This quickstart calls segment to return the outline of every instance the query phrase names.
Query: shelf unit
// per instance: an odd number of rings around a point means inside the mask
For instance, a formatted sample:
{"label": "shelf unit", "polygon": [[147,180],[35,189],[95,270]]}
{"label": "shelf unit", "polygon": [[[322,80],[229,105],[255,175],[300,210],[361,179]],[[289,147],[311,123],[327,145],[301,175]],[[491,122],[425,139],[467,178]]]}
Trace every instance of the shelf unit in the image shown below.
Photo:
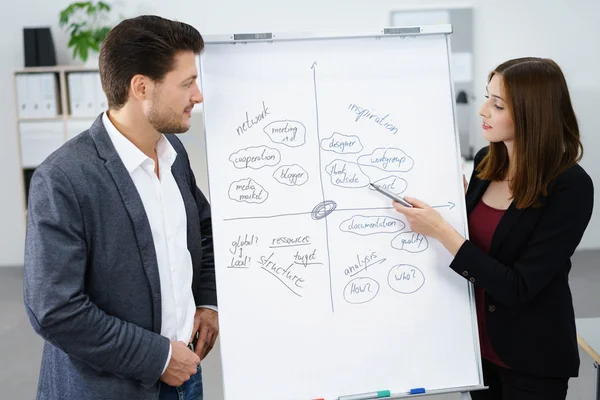
{"label": "shelf unit", "polygon": [[[81,66],[53,66],[51,67],[31,67],[15,70],[13,74],[13,85],[16,116],[16,127],[19,165],[22,173],[21,186],[23,209],[26,216],[29,181],[36,167],[49,155],[72,137],[88,128],[101,111],[99,110],[95,115],[83,116],[73,116],[71,108],[71,95],[74,89],[69,84],[69,74],[73,73],[98,74],[98,69]],[[37,74],[53,75],[52,85],[55,93],[56,115],[37,117],[28,115],[23,117],[21,103],[23,87],[19,88],[19,80],[24,76],[30,77]],[[89,89],[81,87],[80,93],[97,101],[98,95],[85,92]],[[31,89],[24,96],[31,96]]]}

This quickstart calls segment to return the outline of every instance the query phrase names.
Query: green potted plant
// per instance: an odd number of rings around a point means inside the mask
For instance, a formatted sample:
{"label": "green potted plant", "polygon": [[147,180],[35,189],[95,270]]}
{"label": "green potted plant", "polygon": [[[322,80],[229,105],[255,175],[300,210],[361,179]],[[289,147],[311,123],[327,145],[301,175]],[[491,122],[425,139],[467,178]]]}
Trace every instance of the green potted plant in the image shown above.
{"label": "green potted plant", "polygon": [[111,6],[105,2],[101,1],[88,1],[84,2],[73,2],[60,12],[60,26],[66,29],[70,36],[68,47],[73,48],[73,59],[80,58],[85,64],[88,59],[97,62],[97,58],[101,43],[105,38],[111,28],[109,17]]}

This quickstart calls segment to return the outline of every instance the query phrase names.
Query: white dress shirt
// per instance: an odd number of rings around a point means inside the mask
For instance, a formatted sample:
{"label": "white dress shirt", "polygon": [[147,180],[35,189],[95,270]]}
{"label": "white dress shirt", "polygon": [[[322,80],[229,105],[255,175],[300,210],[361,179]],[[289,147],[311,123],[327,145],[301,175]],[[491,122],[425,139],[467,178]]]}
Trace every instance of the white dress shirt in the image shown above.
{"label": "white dress shirt", "polygon": [[[192,278],[193,272],[191,256],[187,246],[187,217],[181,192],[171,172],[171,167],[178,154],[163,134],[156,145],[160,180],[155,171],[155,162],[118,131],[105,112],[102,118],[106,130],[118,154],[130,175],[141,198],[151,229],[158,265],[161,293],[161,309],[162,315],[161,334],[169,339],[189,343],[192,334],[196,307],[192,289]],[[170,348],[163,374],[171,360],[172,348]]]}

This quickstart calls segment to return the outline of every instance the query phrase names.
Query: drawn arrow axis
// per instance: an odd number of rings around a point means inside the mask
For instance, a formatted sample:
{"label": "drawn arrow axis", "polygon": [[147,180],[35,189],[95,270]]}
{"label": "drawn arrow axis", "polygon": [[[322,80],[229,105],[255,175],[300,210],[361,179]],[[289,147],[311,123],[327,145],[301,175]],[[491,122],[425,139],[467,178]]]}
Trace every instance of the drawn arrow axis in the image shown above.
{"label": "drawn arrow axis", "polygon": [[455,207],[455,203],[448,201],[447,204],[441,205],[437,205],[431,207],[433,208],[449,208],[449,210],[453,209]]}

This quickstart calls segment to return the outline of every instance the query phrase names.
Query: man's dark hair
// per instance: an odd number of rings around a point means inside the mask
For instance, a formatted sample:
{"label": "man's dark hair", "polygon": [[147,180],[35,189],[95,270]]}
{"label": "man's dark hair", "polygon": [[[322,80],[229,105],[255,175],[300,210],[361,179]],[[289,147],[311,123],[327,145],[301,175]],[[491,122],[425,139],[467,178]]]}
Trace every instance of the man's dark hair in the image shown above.
{"label": "man's dark hair", "polygon": [[99,56],[99,68],[103,90],[105,91],[109,107],[113,109],[120,109],[127,101],[131,79],[138,74],[144,75],[157,82],[161,82],[165,75],[174,68],[175,56],[180,51],[192,51],[197,55],[203,50],[204,44],[203,38],[195,28],[185,23],[170,20],[156,16],[144,15],[122,21],[111,30],[102,44]]}

